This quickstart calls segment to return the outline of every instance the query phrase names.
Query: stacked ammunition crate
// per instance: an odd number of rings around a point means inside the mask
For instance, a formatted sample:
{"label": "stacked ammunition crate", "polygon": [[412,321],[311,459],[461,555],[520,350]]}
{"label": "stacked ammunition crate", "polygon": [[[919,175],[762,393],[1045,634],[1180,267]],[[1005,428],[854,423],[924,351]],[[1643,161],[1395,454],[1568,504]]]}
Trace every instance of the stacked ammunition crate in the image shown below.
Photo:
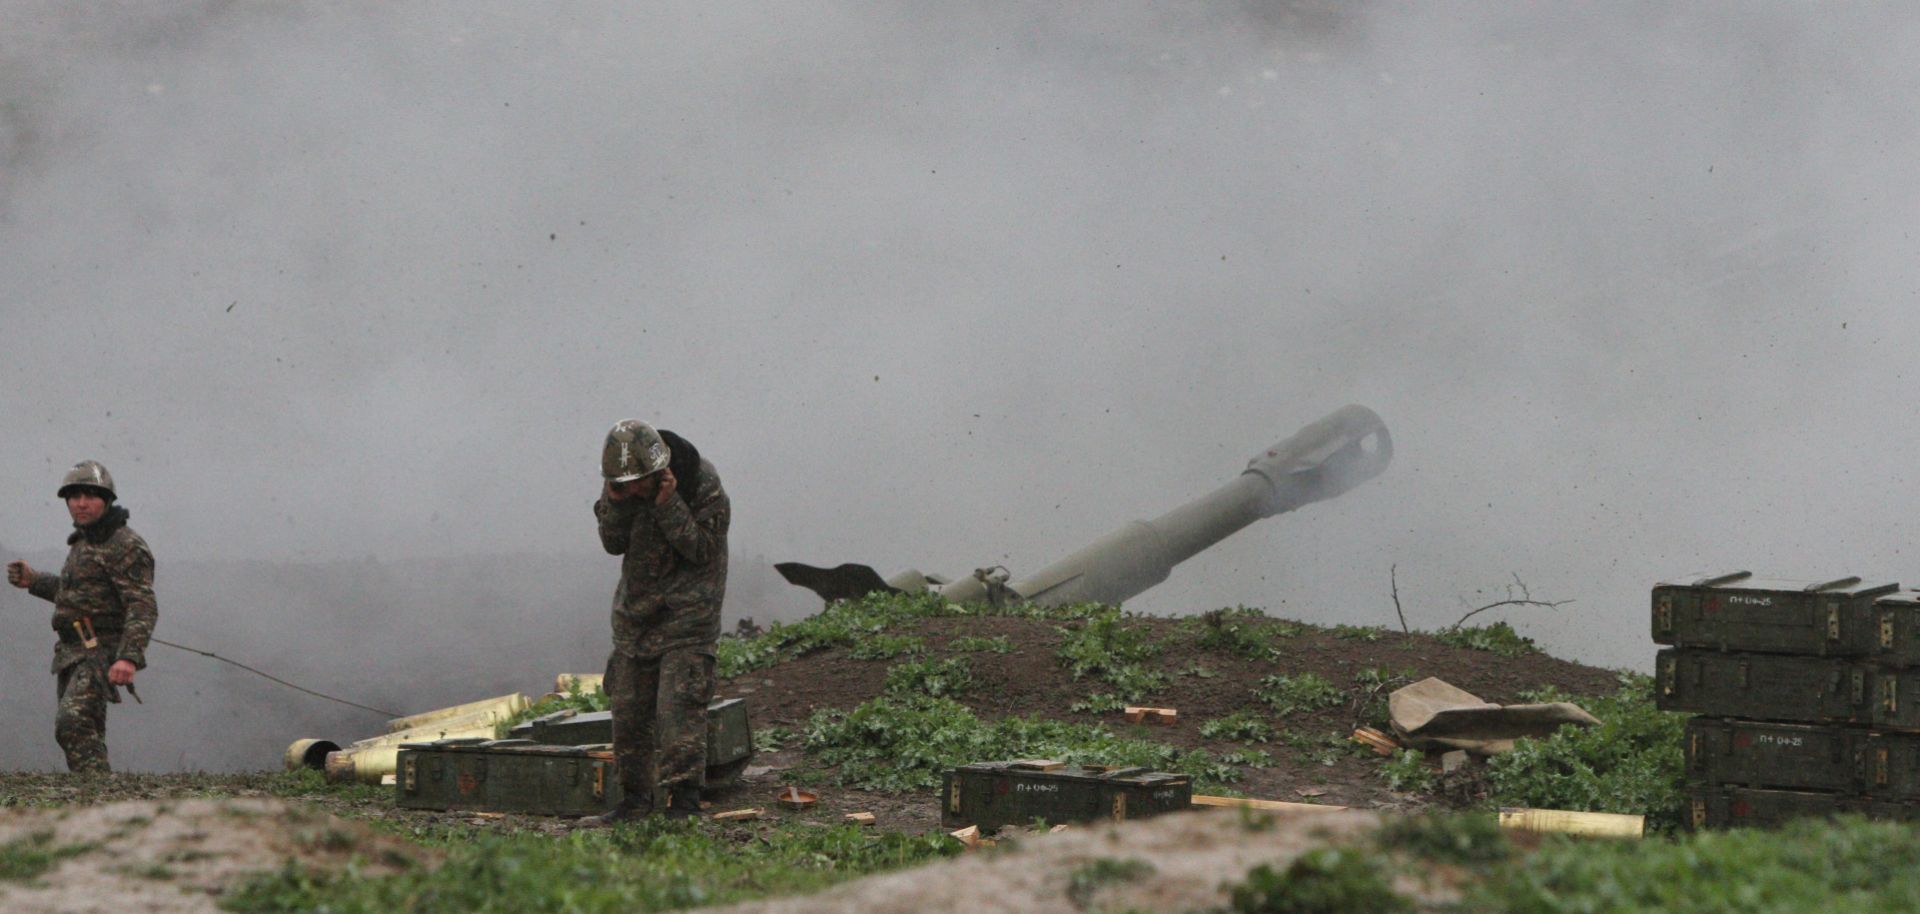
{"label": "stacked ammunition crate", "polygon": [[1699,714],[1687,723],[1684,739],[1692,826],[1696,829],[1774,823],[1793,818],[1851,812],[1884,819],[1920,818],[1920,593],[1851,578],[1821,582],[1754,579],[1748,572],[1657,584],[1652,593],[1652,640],[1669,647],[1656,660],[1656,703],[1661,709]]}

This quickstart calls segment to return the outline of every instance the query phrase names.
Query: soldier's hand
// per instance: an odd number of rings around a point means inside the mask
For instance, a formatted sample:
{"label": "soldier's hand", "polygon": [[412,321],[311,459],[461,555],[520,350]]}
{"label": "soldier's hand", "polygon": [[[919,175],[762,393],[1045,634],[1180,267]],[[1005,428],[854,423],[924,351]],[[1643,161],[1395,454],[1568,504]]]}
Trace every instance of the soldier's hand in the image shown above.
{"label": "soldier's hand", "polygon": [[661,471],[654,499],[654,504],[664,506],[677,490],[677,480],[670,468]]}
{"label": "soldier's hand", "polygon": [[115,662],[108,668],[107,675],[110,683],[117,686],[127,686],[132,685],[137,668],[132,661],[122,659]]}
{"label": "soldier's hand", "polygon": [[35,575],[34,571],[26,562],[17,560],[7,564],[7,579],[9,583],[18,588],[24,589],[30,586]]}

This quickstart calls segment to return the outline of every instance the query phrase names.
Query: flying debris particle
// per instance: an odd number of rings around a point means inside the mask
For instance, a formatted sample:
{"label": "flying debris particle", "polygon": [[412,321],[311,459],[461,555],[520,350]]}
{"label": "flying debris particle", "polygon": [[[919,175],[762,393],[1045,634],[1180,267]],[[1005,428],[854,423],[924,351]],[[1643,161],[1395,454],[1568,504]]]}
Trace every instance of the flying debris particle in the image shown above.
{"label": "flying debris particle", "polygon": [[557,233],[550,233],[549,240],[552,241],[557,240]]}
{"label": "flying debris particle", "polygon": [[873,377],[873,381],[877,382],[881,379],[879,375],[874,375]]}
{"label": "flying debris particle", "polygon": [[235,300],[224,310],[228,313],[231,313],[237,304],[237,300]]}

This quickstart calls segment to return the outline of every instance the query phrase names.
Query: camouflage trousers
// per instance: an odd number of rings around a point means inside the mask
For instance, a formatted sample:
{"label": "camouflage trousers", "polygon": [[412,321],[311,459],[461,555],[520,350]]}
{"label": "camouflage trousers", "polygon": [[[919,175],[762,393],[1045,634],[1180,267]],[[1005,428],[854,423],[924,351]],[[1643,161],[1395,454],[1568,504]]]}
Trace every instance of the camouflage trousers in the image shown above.
{"label": "camouflage trousers", "polygon": [[711,651],[677,650],[656,657],[634,658],[615,650],[609,658],[603,687],[610,700],[614,757],[626,802],[648,809],[665,809],[672,785],[703,787],[707,755],[706,710],[715,688],[715,659]]}
{"label": "camouflage trousers", "polygon": [[82,660],[59,672],[57,680],[58,698],[55,732],[56,740],[64,753],[69,770],[74,773],[103,774],[111,772],[105,736],[108,685],[101,664]]}

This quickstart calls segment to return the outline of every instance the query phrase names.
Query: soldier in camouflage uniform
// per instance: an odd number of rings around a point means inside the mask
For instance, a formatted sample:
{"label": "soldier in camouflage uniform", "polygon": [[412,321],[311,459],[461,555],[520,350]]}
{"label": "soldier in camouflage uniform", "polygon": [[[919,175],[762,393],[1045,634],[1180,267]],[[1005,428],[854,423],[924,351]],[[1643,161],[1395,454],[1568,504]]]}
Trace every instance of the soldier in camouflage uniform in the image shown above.
{"label": "soldier in camouflage uniform", "polygon": [[55,734],[71,772],[104,774],[110,771],[105,737],[106,703],[119,701],[118,687],[133,688],[135,672],[146,667],[144,654],[158,616],[153,589],[154,560],[145,541],[127,525],[129,511],[114,504],[116,493],[110,474],[99,463],[88,460],[75,465],[65,476],[57,494],[66,502],[76,530],[68,539],[70,550],[61,574],[37,573],[24,561],[13,561],[6,567],[9,582],[55,604],[51,623],[58,637],[52,664],[60,695]]}
{"label": "soldier in camouflage uniform", "polygon": [[612,604],[613,649],[606,668],[605,687],[612,709],[614,755],[624,793],[620,805],[587,823],[597,825],[640,818],[658,810],[673,818],[697,815],[706,766],[706,709],[714,690],[715,656],[727,570],[730,503],[713,465],[681,437],[631,418],[615,425],[606,438],[601,462],[606,485],[593,510],[605,551],[622,557],[621,575]]}

